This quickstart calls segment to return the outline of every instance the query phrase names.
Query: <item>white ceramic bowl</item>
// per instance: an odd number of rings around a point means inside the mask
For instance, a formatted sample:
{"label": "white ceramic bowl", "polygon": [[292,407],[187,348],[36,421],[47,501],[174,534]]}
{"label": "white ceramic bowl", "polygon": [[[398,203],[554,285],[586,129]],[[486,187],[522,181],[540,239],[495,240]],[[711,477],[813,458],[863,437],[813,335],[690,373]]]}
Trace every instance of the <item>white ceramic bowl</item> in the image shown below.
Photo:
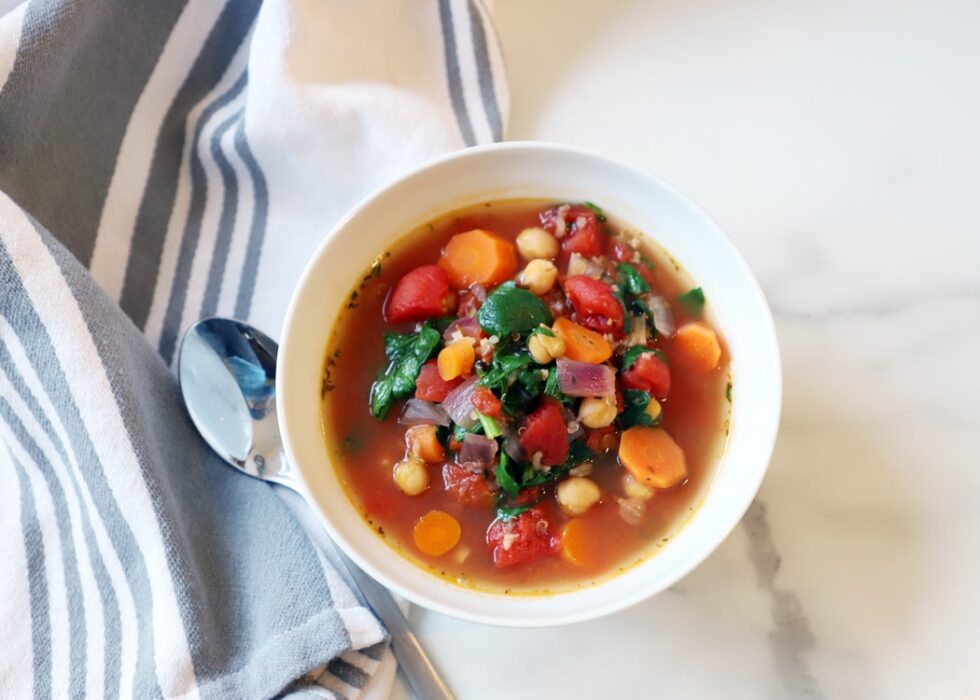
{"label": "white ceramic bowl", "polygon": [[[781,398],[780,362],[774,327],[764,296],[744,260],[718,226],[690,201],[662,181],[607,158],[561,145],[513,142],[462,150],[430,163],[369,196],[336,226],[315,252],[293,294],[281,336],[277,382],[279,420],[287,456],[299,474],[307,498],[335,542],[368,573],[395,592],[426,608],[476,622],[523,627],[563,624],[597,617],[619,610],[667,588],[701,562],[723,541],[749,507],[766,471],[778,426]],[[700,508],[661,551],[624,573],[589,588],[547,596],[515,597],[463,589],[423,571],[395,552],[368,527],[340,486],[321,433],[319,388],[326,347],[333,324],[349,293],[372,259],[396,238],[444,212],[479,201],[518,197],[536,197],[574,201],[590,200],[652,237],[668,251],[705,290],[713,315],[730,349],[734,391],[730,439]]]}

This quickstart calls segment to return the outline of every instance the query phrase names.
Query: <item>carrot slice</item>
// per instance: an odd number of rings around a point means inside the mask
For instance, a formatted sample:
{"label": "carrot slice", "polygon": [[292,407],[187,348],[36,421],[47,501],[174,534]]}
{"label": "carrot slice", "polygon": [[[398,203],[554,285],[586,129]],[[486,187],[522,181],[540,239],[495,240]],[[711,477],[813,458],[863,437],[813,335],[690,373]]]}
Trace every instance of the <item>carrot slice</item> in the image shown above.
{"label": "carrot slice", "polygon": [[466,340],[461,340],[444,347],[439,353],[437,359],[437,367],[442,381],[450,381],[456,378],[470,373],[475,361],[475,351],[471,343]]}
{"label": "carrot slice", "polygon": [[605,544],[601,530],[596,527],[596,522],[587,518],[574,518],[563,528],[561,556],[578,567],[591,567],[602,561]]}
{"label": "carrot slice", "polygon": [[609,342],[600,334],[584,327],[566,318],[559,318],[553,323],[553,331],[564,340],[566,345],[565,354],[569,359],[597,364],[607,361],[612,355],[612,348]]}
{"label": "carrot slice", "polygon": [[687,476],[686,460],[683,451],[666,431],[660,428],[637,426],[623,432],[620,439],[619,460],[635,479],[641,483],[657,489],[669,489],[683,482]]}
{"label": "carrot slice", "polygon": [[675,336],[676,343],[683,351],[683,356],[686,362],[696,368],[703,371],[711,371],[718,366],[721,356],[721,347],[716,333],[703,323],[694,322],[686,324],[677,330]]}
{"label": "carrot slice", "polygon": [[413,538],[416,545],[422,552],[431,556],[439,556],[453,549],[459,541],[461,534],[461,526],[455,518],[444,511],[432,510],[421,517],[416,524],[413,531]]}
{"label": "carrot slice", "polygon": [[454,235],[446,246],[438,263],[439,267],[445,270],[449,277],[451,285],[456,289],[465,289],[477,284],[486,287],[496,286],[512,278],[518,269],[518,260],[514,245],[509,241],[491,232],[479,228]]}
{"label": "carrot slice", "polygon": [[409,451],[427,463],[439,463],[445,459],[445,452],[437,437],[435,425],[421,425],[409,429],[406,435],[409,445]]}

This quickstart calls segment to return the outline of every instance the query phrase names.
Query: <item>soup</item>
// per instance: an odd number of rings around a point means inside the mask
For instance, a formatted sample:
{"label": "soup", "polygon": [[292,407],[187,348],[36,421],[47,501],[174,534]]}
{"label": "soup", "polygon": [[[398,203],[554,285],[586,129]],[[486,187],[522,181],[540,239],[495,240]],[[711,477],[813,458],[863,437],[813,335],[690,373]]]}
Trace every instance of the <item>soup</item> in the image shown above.
{"label": "soup", "polygon": [[452,212],[408,234],[379,255],[353,292],[336,325],[327,351],[322,388],[322,416],[325,439],[341,483],[370,526],[395,550],[437,575],[464,586],[508,594],[556,592],[587,585],[619,572],[658,549],[695,509],[726,439],[731,393],[729,361],[723,340],[710,321],[703,293],[666,252],[641,241],[638,234],[594,205],[530,200],[491,201]]}

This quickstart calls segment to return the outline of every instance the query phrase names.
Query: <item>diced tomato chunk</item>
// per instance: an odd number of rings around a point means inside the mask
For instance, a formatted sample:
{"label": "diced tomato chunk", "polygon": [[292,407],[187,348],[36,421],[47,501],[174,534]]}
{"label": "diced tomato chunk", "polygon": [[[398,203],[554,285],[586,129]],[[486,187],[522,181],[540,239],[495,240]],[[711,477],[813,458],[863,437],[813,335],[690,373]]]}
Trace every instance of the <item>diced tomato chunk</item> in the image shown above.
{"label": "diced tomato chunk", "polygon": [[566,278],[563,284],[564,290],[574,308],[580,324],[599,333],[609,333],[615,336],[621,335],[624,325],[624,311],[622,305],[614,295],[611,286],[585,275],[574,275]]}
{"label": "diced tomato chunk", "polygon": [[514,500],[514,505],[524,505],[536,503],[541,497],[541,488],[536,486],[534,487],[528,487],[520,490],[517,496]]}
{"label": "diced tomato chunk", "polygon": [[653,352],[641,354],[631,366],[620,375],[620,381],[624,388],[645,391],[658,398],[665,398],[669,392],[671,379],[669,366]]}
{"label": "diced tomato chunk", "polygon": [[541,453],[540,463],[544,465],[557,465],[563,463],[568,453],[568,433],[562,414],[560,403],[551,397],[546,397],[536,409],[525,420],[524,427],[518,439],[524,452],[530,458],[537,452]]}
{"label": "diced tomato chunk", "polygon": [[456,295],[450,288],[448,274],[436,265],[427,265],[411,270],[397,282],[386,299],[384,314],[387,321],[393,323],[420,321],[450,313],[456,307]]}
{"label": "diced tomato chunk", "polygon": [[602,428],[586,430],[586,445],[593,453],[602,454],[618,447],[618,433],[615,427],[611,425]]}
{"label": "diced tomato chunk", "polygon": [[[603,242],[602,227],[595,212],[587,207],[580,205],[570,205],[563,211],[564,233],[561,237],[561,246],[563,251],[568,254],[575,252],[587,257],[594,257],[602,254]],[[552,233],[558,233],[559,207],[553,207],[540,213],[539,217],[542,227]]]}
{"label": "diced tomato chunk", "polygon": [[489,551],[497,568],[504,568],[527,562],[542,556],[554,555],[559,551],[561,542],[559,537],[552,535],[544,510],[539,507],[534,507],[517,516],[507,520],[497,519],[489,527],[486,538]]}
{"label": "diced tomato chunk", "polygon": [[619,237],[607,239],[606,253],[608,257],[618,262],[629,262],[633,256],[634,250],[625,238]]}
{"label": "diced tomato chunk", "polygon": [[442,380],[438,370],[437,361],[433,359],[424,363],[420,370],[416,383],[415,398],[428,401],[439,402],[443,401],[449,393],[464,380],[461,376],[449,381]]}
{"label": "diced tomato chunk", "polygon": [[555,287],[540,298],[548,307],[556,319],[569,314],[569,310],[564,293],[559,288]]}
{"label": "diced tomato chunk", "polygon": [[479,385],[474,391],[471,400],[472,405],[476,410],[484,415],[496,418],[502,417],[502,404],[499,398],[489,389]]}
{"label": "diced tomato chunk", "polygon": [[639,273],[642,278],[652,287],[656,287],[657,285],[655,278],[653,269],[644,262],[641,262],[634,265],[634,267]]}
{"label": "diced tomato chunk", "polygon": [[482,475],[471,472],[450,461],[443,466],[443,478],[446,491],[459,503],[470,508],[487,509],[491,507],[493,503],[492,493],[487,482]]}

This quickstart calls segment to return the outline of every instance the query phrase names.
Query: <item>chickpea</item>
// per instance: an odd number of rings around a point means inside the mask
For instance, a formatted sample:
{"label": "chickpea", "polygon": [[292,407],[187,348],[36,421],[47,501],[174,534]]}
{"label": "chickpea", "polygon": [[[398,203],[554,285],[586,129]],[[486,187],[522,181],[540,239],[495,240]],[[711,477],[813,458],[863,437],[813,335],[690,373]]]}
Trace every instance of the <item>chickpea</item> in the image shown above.
{"label": "chickpea", "polygon": [[424,462],[416,457],[412,456],[397,463],[393,471],[393,479],[401,491],[410,496],[419,495],[429,487],[429,475]]}
{"label": "chickpea", "polygon": [[529,262],[521,274],[521,285],[525,287],[534,294],[540,296],[545,294],[552,289],[557,278],[558,271],[556,266],[551,261],[542,259],[534,259]]}
{"label": "chickpea", "polygon": [[525,260],[546,259],[553,259],[558,255],[559,245],[555,237],[543,229],[538,227],[524,229],[519,235],[516,240],[519,253]]}
{"label": "chickpea", "polygon": [[660,417],[662,410],[661,404],[655,398],[651,398],[644,411],[651,417],[655,425]]}
{"label": "chickpea", "polygon": [[582,402],[580,406],[578,415],[580,422],[589,428],[595,429],[605,427],[609,425],[615,420],[617,413],[617,406],[614,398],[612,399],[597,397],[586,397]]}
{"label": "chickpea", "polygon": [[550,363],[554,359],[564,356],[566,349],[566,344],[563,338],[556,336],[551,336],[541,333],[536,333],[529,338],[528,343],[528,350],[535,362],[542,365]]}
{"label": "chickpea", "polygon": [[583,514],[599,501],[601,494],[600,489],[594,481],[584,477],[570,477],[561,482],[557,488],[556,493],[559,504],[565,513],[572,516],[577,516]]}
{"label": "chickpea", "polygon": [[617,501],[619,505],[619,514],[626,523],[635,526],[639,525],[642,521],[645,510],[645,501],[635,498],[618,498]]}
{"label": "chickpea", "polygon": [[624,475],[622,482],[623,484],[623,490],[626,496],[631,499],[649,500],[653,495],[653,490],[636,480],[630,473]]}

